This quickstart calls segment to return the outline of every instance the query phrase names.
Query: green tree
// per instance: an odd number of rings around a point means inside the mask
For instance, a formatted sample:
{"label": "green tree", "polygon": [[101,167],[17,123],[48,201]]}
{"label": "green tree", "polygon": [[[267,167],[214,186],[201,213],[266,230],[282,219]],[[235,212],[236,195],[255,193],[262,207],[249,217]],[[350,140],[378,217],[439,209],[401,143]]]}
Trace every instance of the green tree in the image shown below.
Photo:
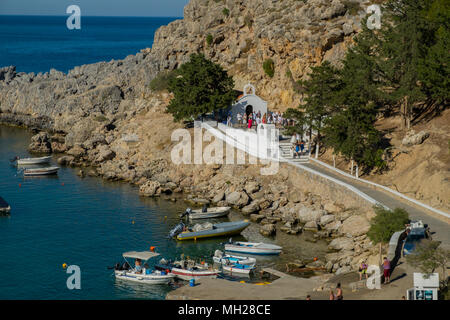
{"label": "green tree", "polygon": [[428,96],[439,103],[443,103],[449,100],[450,96],[450,6],[450,1],[446,0],[435,0],[424,12],[424,16],[429,26],[427,34],[429,38],[427,42],[428,51],[420,66],[420,77],[424,86],[424,90]]}
{"label": "green tree", "polygon": [[391,0],[386,3],[386,10],[383,11],[383,21],[380,36],[382,40],[379,50],[380,65],[383,70],[383,75],[384,85],[390,89],[386,92],[392,103],[400,103],[401,107],[400,112],[403,118],[402,126],[409,130],[413,114],[412,110],[413,106],[416,102],[421,101],[425,98],[420,83],[419,70],[420,72],[422,62],[427,50],[427,37],[428,25],[425,20],[423,13],[429,0],[416,0],[412,1],[404,0]]}
{"label": "green tree", "polygon": [[337,71],[327,60],[319,66],[312,68],[309,79],[301,82],[304,92],[307,96],[305,99],[305,104],[299,107],[304,109],[306,116],[310,123],[310,128],[317,131],[316,152],[316,158],[318,154],[322,128],[324,124],[324,120],[331,115],[336,106],[337,101],[336,99],[341,83],[337,75]]}
{"label": "green tree", "polygon": [[289,108],[285,111],[283,116],[287,119],[290,119],[294,121],[294,125],[288,125],[284,127],[284,134],[289,135],[297,134],[297,133],[303,136],[305,132],[304,127],[304,125],[308,123],[306,116],[304,112],[297,108]]}
{"label": "green tree", "polygon": [[376,56],[373,49],[373,44],[376,40],[371,31],[367,29],[363,22],[364,29],[362,33],[355,38],[355,46],[350,48],[343,62],[343,66],[339,73],[339,79],[340,83],[337,90],[333,92],[335,103],[340,106],[333,111],[332,117],[327,118],[324,131],[326,136],[325,140],[327,145],[333,147],[334,153],[343,155],[346,159],[354,161],[368,172],[374,167],[383,168],[384,164],[382,157],[383,151],[381,147],[381,134],[375,127],[378,111],[378,100],[382,95],[378,89],[378,80],[381,72],[378,66]]}
{"label": "green tree", "polygon": [[370,228],[367,235],[374,243],[387,243],[395,232],[400,231],[405,229],[405,224],[409,223],[409,215],[404,209],[398,208],[392,211],[384,208],[380,206],[376,206],[375,209],[376,216],[371,220],[370,224]]}
{"label": "green tree", "polygon": [[450,250],[445,249],[439,247],[441,242],[437,241],[427,240],[423,240],[415,247],[414,253],[406,256],[407,262],[413,266],[418,267],[422,272],[427,274],[434,273],[437,268],[442,268],[442,275],[446,275],[447,264],[450,260]]}
{"label": "green tree", "polygon": [[166,110],[173,115],[175,121],[188,120],[218,110],[229,107],[235,98],[234,85],[234,81],[221,66],[206,59],[203,54],[191,54],[190,61],[182,65],[176,72],[176,76],[171,78],[169,82],[169,90],[174,96]]}

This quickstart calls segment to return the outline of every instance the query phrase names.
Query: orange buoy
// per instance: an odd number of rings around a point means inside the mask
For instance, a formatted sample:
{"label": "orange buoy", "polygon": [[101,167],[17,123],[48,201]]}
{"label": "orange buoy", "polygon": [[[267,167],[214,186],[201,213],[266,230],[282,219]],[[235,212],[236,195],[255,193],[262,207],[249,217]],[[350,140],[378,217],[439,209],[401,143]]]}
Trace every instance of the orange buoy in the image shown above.
{"label": "orange buoy", "polygon": [[313,261],[317,261],[319,259],[316,257],[314,257]]}
{"label": "orange buoy", "polygon": [[21,183],[19,183],[19,187],[21,187]]}
{"label": "orange buoy", "polygon": [[155,248],[154,246],[151,246],[150,249],[151,252],[154,252]]}

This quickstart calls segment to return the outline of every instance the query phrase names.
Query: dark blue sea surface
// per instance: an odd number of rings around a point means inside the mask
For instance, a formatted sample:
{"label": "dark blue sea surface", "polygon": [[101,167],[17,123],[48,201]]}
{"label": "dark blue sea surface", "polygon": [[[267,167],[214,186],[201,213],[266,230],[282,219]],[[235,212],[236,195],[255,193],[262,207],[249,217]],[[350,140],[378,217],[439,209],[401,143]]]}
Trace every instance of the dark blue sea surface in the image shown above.
{"label": "dark blue sea surface", "polygon": [[10,16],[0,15],[0,67],[12,65],[16,66],[18,72],[46,72],[53,68],[66,73],[75,66],[114,59],[122,59],[131,54],[135,54],[141,50],[152,46],[155,32],[160,26],[165,25],[179,18],[162,17],[81,17],[81,30],[69,30],[66,25],[67,16]]}

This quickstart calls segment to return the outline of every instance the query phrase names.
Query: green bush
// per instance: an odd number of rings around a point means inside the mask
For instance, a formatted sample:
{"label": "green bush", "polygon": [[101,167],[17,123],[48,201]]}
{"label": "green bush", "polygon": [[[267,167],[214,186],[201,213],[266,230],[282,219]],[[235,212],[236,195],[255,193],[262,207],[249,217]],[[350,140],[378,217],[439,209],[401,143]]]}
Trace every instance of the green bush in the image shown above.
{"label": "green bush", "polygon": [[375,210],[376,216],[372,219],[370,228],[367,234],[370,239],[375,243],[388,243],[390,239],[395,232],[400,231],[405,229],[405,224],[409,223],[409,215],[407,211],[401,208],[397,208],[392,211],[384,208],[380,206],[378,206],[374,208]]}
{"label": "green bush", "polygon": [[206,38],[206,43],[207,41],[208,46],[212,46],[211,45],[213,42],[213,36],[210,34],[208,34]]}
{"label": "green bush", "polygon": [[169,80],[175,76],[175,71],[162,71],[152,80],[151,81],[149,85],[151,90],[159,92],[159,91],[168,90]]}
{"label": "green bush", "polygon": [[228,8],[224,8],[222,11],[223,15],[227,17],[229,16],[230,12]]}
{"label": "green bush", "polygon": [[267,75],[272,78],[274,76],[275,70],[275,65],[272,59],[268,59],[264,61],[263,66],[264,71],[266,74]]}

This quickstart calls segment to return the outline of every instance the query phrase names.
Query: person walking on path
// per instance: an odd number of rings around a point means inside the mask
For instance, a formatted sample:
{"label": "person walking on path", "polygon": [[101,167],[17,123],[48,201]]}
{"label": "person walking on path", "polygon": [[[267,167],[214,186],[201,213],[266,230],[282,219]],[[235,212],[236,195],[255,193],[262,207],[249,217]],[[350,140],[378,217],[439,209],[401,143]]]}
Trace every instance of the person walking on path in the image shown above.
{"label": "person walking on path", "polygon": [[329,300],[335,300],[335,296],[334,293],[332,289],[330,289]]}
{"label": "person walking on path", "polygon": [[341,286],[340,282],[339,284],[338,282],[336,289],[337,287],[337,293],[335,299],[336,300],[343,300],[343,292]]}
{"label": "person walking on path", "polygon": [[390,279],[390,273],[391,269],[390,262],[387,258],[388,257],[384,257],[383,265],[384,277],[384,284],[385,284],[389,283]]}
{"label": "person walking on path", "polygon": [[363,260],[360,265],[359,270],[360,279],[359,279],[361,282],[363,274],[365,274],[366,279],[368,279],[367,269],[368,267],[364,260]]}

